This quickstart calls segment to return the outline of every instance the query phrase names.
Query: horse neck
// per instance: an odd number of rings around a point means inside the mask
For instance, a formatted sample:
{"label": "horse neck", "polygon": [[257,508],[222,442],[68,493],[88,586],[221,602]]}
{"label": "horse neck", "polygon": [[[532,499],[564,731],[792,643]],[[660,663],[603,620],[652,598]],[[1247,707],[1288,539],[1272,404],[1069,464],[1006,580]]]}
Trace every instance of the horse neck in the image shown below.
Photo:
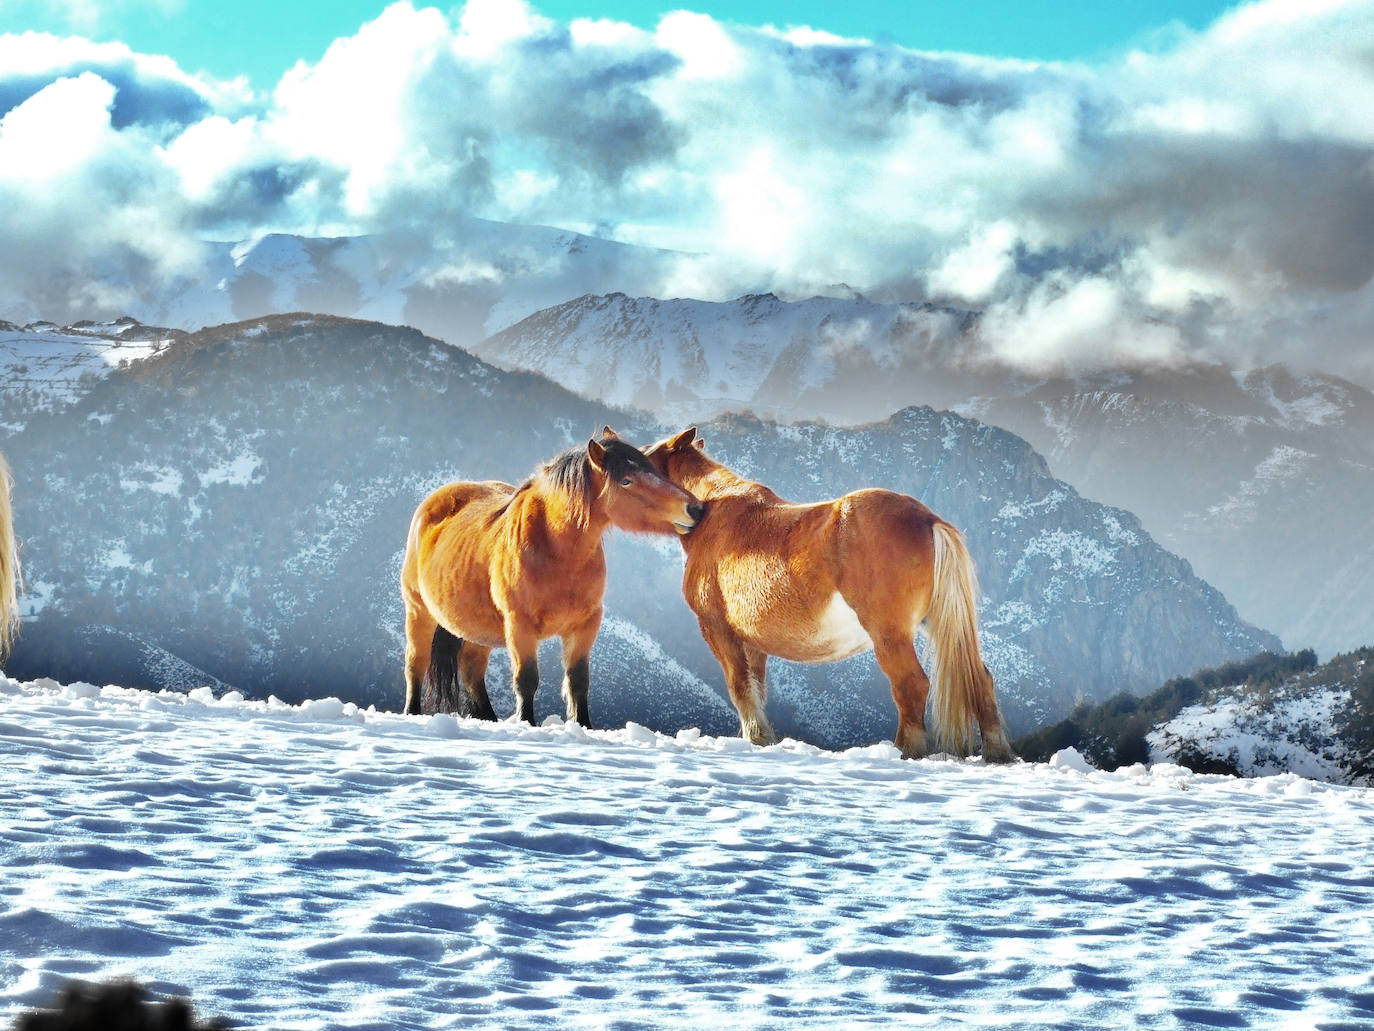
{"label": "horse neck", "polygon": [[557,552],[566,556],[589,555],[600,549],[602,537],[611,522],[596,498],[589,499],[580,517],[575,501],[558,490],[544,490],[535,493],[532,499],[535,503],[531,516],[542,525],[543,534]]}
{"label": "horse neck", "polygon": [[726,466],[713,462],[699,469],[691,471],[687,476],[683,476],[680,485],[703,501],[748,493],[762,486],[740,476]]}

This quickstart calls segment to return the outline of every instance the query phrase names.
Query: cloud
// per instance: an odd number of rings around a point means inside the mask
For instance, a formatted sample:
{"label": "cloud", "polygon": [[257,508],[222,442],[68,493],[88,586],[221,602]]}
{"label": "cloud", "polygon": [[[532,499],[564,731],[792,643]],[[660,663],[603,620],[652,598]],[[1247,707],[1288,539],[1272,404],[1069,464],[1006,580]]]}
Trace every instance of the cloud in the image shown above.
{"label": "cloud", "polygon": [[164,282],[196,263],[200,249],[185,220],[171,178],[158,160],[148,138],[114,128],[109,117],[115,102],[115,87],[93,73],[57,80],[9,111],[0,122],[0,235],[7,243],[0,251],[0,275],[10,292],[19,294],[40,308],[50,305],[63,314],[79,303],[105,310],[118,307],[135,292],[134,281]]}
{"label": "cloud", "polygon": [[61,38],[42,33],[30,32],[0,36],[0,117],[60,79],[73,78],[89,71],[116,88],[110,116],[116,130],[135,125],[174,132],[193,124],[217,110],[233,109],[249,103],[246,86],[241,83],[211,84],[182,72],[170,58],[138,54],[122,43],[95,43],[79,38]]}
{"label": "cloud", "polygon": [[[70,283],[105,268],[104,281],[193,273],[197,240],[268,233],[421,233],[448,255],[471,216],[600,232],[621,241],[684,252],[661,292],[717,297],[766,288],[800,295],[846,284],[876,299],[924,300],[979,309],[987,353],[1024,364],[1103,364],[1219,356],[1244,364],[1281,358],[1371,377],[1366,339],[1374,287],[1374,1],[1244,3],[1201,32],[1172,31],[1162,43],[1097,64],[1045,64],[916,51],[832,35],[823,26],[749,27],[677,10],[648,31],[610,20],[552,21],[524,0],[471,0],[450,15],[402,1],[332,45],[318,62],[297,64],[267,97],[186,73],[169,61],[71,38],[0,36],[0,145],[15,164],[0,171],[0,198],[30,205],[0,209],[0,231],[21,230],[51,283]],[[32,130],[35,109],[49,113],[60,154],[46,153]],[[79,245],[54,243],[77,225],[60,201],[64,193],[86,228]],[[62,165],[46,180],[31,170]]]}

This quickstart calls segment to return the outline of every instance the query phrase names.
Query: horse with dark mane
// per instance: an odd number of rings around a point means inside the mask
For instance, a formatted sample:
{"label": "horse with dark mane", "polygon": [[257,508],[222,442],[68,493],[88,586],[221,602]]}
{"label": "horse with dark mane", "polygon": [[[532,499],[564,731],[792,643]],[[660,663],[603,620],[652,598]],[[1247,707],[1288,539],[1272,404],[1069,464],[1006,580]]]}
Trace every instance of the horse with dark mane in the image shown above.
{"label": "horse with dark mane", "polygon": [[765,712],[765,669],[769,655],[806,663],[837,661],[871,648],[890,683],[899,718],[895,742],[906,758],[926,754],[925,711],[931,686],[912,644],[918,627],[925,622],[936,654],[933,730],[940,750],[968,755],[973,749],[975,723],[981,732],[982,752],[988,761],[1013,761],[990,675],[980,655],[976,622],[976,582],[973,563],[959,532],[914,498],[885,490],[862,490],[816,504],[793,504],[708,457],[694,427],[646,448],[645,456],[668,480],[694,494],[708,505],[703,521],[682,542],[686,557],[682,590],[709,647],[723,667],[729,692],[741,720],[742,736],[762,745],[775,739]]}
{"label": "horse with dark mane", "polygon": [[633,532],[689,534],[704,511],[693,495],[663,479],[636,448],[621,440],[607,427],[602,438],[556,456],[519,487],[496,481],[454,483],[437,490],[419,505],[410,528],[400,586],[406,615],[406,713],[419,713],[426,678],[442,702],[461,714],[495,720],[484,680],[491,649],[505,646],[511,657],[518,718],[534,723],[534,696],[538,687],[537,646],[540,639],[561,637],[565,675],[563,691],[568,717],[589,728],[589,656],[601,622],[607,572],[601,538],[610,525]]}
{"label": "horse with dark mane", "polygon": [[12,481],[4,456],[0,454],[0,662],[6,657],[13,643],[18,627],[18,592],[20,582],[17,541],[13,528],[10,494]]}

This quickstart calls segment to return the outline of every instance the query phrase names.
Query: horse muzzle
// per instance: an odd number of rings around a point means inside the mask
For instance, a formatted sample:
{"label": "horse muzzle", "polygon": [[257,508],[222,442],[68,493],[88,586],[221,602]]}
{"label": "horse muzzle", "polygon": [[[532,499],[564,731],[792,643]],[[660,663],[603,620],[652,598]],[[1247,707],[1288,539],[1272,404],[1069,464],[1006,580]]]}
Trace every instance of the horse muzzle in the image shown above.
{"label": "horse muzzle", "polygon": [[674,529],[681,537],[692,531],[704,516],[706,509],[705,503],[693,502],[685,505],[687,517],[691,519],[691,523],[673,522]]}

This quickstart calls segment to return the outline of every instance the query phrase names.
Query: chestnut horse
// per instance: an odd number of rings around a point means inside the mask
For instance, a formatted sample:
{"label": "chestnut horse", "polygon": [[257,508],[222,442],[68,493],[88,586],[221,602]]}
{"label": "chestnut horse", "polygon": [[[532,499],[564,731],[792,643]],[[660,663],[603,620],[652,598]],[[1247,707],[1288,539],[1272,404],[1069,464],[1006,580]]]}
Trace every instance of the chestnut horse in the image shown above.
{"label": "chestnut horse", "polygon": [[912,497],[874,488],[816,504],[793,504],[706,456],[694,427],[645,449],[645,457],[673,483],[690,491],[708,505],[703,521],[682,542],[686,555],[683,590],[709,647],[723,667],[730,696],[739,714],[743,736],[760,745],[775,739],[765,712],[765,668],[769,655],[806,663],[837,661],[871,648],[890,683],[898,715],[896,744],[905,758],[925,755],[925,709],[931,685],[917,658],[913,642],[918,626],[926,621],[938,664],[932,708],[939,749],[965,755],[973,751],[975,722],[981,731],[983,756],[989,761],[1013,761],[990,676],[979,653],[975,606],[977,591],[973,564],[959,532]]}
{"label": "chestnut horse", "polygon": [[607,426],[602,439],[557,455],[519,488],[498,481],[454,483],[439,489],[420,504],[411,523],[401,580],[406,619],[406,713],[419,713],[426,672],[437,694],[461,714],[495,720],[484,681],[491,649],[504,646],[511,656],[518,717],[533,724],[538,681],[537,642],[553,636],[561,637],[565,672],[563,691],[568,717],[588,728],[589,656],[601,622],[606,573],[602,536],[611,525],[634,532],[687,534],[704,511],[693,495],[661,478],[638,449],[622,441]]}
{"label": "chestnut horse", "polygon": [[18,626],[18,593],[20,581],[17,542],[13,529],[10,496],[11,478],[4,457],[0,454],[0,661],[4,660],[13,642]]}

